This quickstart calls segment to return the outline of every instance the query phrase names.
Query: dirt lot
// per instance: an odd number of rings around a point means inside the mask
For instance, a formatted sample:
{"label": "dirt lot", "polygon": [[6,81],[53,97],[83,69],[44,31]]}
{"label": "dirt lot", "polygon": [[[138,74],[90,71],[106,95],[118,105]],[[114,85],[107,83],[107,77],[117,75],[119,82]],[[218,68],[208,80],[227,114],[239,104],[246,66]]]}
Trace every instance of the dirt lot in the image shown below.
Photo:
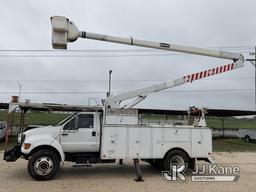
{"label": "dirt lot", "polygon": [[[216,192],[225,191],[230,192],[236,191],[251,192],[256,191],[256,153],[242,152],[244,153],[226,153],[215,153],[216,163],[226,164],[235,166],[239,166],[241,170],[240,174],[240,178],[237,183],[233,182],[209,183],[210,182],[198,183],[191,182],[185,183],[168,183],[163,180],[160,175],[160,172],[149,165],[145,163],[142,163],[142,170],[145,182],[138,182],[140,183],[134,182],[135,174],[132,162],[125,162],[125,165],[120,166],[116,164],[106,165],[97,165],[92,167],[74,168],[71,163],[66,163],[59,176],[55,180],[43,182],[33,181],[28,174],[26,168],[26,161],[21,159],[14,163],[7,163],[1,160],[0,161],[0,191],[7,192],[21,191],[27,192],[34,191],[38,192],[42,191],[45,192],[49,191],[54,192],[69,192],[73,191],[77,192],[82,191],[119,191],[124,192],[129,191],[181,191],[179,192],[186,191],[187,192],[194,191],[198,192],[203,191],[209,191]],[[0,151],[0,160],[4,154]]]}

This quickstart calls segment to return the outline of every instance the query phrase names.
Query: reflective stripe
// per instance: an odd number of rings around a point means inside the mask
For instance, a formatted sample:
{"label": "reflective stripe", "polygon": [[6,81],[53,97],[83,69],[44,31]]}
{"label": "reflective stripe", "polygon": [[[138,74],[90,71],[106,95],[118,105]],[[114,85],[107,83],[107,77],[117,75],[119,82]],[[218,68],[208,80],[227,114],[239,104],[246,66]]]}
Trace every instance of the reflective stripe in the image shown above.
{"label": "reflective stripe", "polygon": [[214,68],[213,68],[203,71],[191,74],[183,77],[184,81],[187,82],[192,82],[192,81],[207,77],[215,75],[221,73],[229,71],[234,69],[235,67],[234,63],[230,64],[229,64]]}

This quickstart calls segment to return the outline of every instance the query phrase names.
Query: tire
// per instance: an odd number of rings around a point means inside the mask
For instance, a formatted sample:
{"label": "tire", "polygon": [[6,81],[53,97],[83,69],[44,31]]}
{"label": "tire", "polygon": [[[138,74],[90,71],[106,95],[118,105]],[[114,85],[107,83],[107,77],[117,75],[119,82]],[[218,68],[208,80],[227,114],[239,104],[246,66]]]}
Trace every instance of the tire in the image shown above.
{"label": "tire", "polygon": [[179,164],[182,163],[186,164],[186,166],[183,172],[186,172],[188,169],[190,165],[190,160],[189,158],[183,151],[179,150],[173,150],[169,152],[168,152],[165,157],[163,161],[163,170],[166,171],[170,171],[171,167],[170,165],[173,164],[177,164],[178,168],[180,167]]}
{"label": "tire", "polygon": [[245,137],[245,142],[250,142],[250,138],[247,134]]}
{"label": "tire", "polygon": [[56,153],[51,150],[40,150],[32,154],[32,155],[29,160],[27,168],[29,174],[33,179],[41,181],[46,180],[50,180],[56,176],[59,171],[60,167],[60,161]]}

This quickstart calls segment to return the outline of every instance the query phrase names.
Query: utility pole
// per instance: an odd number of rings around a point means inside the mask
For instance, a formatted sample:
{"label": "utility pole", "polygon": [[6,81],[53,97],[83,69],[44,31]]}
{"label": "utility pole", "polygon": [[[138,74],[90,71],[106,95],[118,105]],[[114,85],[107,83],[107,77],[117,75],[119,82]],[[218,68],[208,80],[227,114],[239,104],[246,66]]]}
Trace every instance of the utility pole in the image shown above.
{"label": "utility pole", "polygon": [[108,98],[111,94],[111,78],[112,70],[109,70],[109,82],[108,80],[109,86],[107,94],[107,96]]}
{"label": "utility pole", "polygon": [[[255,48],[254,53],[250,53],[255,56],[254,60],[255,72],[255,98],[256,96],[256,45]],[[255,101],[255,112],[256,110],[256,99]]]}
{"label": "utility pole", "polygon": [[[249,55],[254,55],[254,59],[246,59],[246,61],[250,61],[253,66],[254,64],[255,70],[255,78],[254,76],[255,80],[255,97],[256,95],[256,45],[255,48],[254,52],[250,52]],[[256,99],[255,101],[255,111],[256,109]]]}
{"label": "utility pole", "polygon": [[19,88],[18,101],[19,102],[20,101],[21,91],[22,85],[19,80],[17,81]]}

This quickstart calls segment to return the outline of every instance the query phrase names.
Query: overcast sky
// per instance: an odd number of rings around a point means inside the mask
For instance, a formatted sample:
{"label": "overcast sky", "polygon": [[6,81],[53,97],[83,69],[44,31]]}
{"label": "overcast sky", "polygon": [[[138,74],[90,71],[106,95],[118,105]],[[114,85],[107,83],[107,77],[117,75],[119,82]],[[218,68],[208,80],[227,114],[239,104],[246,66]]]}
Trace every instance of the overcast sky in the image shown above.
{"label": "overcast sky", "polygon": [[[128,37],[131,36],[140,39],[201,47],[214,47],[228,51],[243,53],[246,58],[250,58],[249,53],[256,44],[256,14],[255,10],[256,0],[168,0],[131,0],[127,1],[113,0],[75,0],[71,1],[65,0],[28,0],[24,1],[16,0],[0,0],[0,20],[1,26],[0,35],[1,39],[0,48],[0,102],[9,102],[11,95],[17,95],[19,88],[17,81],[21,81],[21,100],[29,99],[33,102],[52,102],[74,104],[88,104],[88,98],[104,98],[107,87],[108,70],[113,70],[113,76],[112,92],[122,92],[144,87],[164,80],[177,78],[185,75],[221,65],[231,63],[227,60],[180,54],[169,52],[150,51],[142,48],[81,39],[68,45],[68,50],[87,50],[83,52],[48,52],[44,51],[34,52],[29,51],[23,52],[3,51],[7,50],[52,50],[51,43],[51,32],[50,17],[54,15],[66,16],[75,22],[79,29],[91,32]],[[186,109],[191,106],[227,109],[255,110],[255,69],[250,63],[246,62],[245,67],[231,72],[173,88],[159,93],[152,94],[144,101],[136,106],[146,108],[177,109]],[[80,55],[77,57],[52,57],[57,54],[62,56],[71,55]]]}

